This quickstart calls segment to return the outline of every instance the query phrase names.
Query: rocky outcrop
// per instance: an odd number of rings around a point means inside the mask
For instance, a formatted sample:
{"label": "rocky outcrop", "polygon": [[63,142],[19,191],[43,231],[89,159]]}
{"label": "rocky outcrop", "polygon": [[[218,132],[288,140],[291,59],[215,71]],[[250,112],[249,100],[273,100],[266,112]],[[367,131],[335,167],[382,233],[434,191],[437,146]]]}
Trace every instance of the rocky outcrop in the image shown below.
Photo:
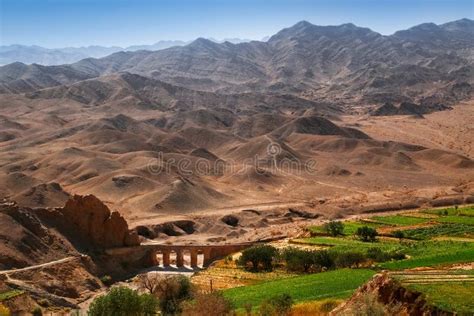
{"label": "rocky outcrop", "polygon": [[14,203],[4,201],[0,201],[0,270],[24,267],[51,261],[76,254],[76,252],[70,244],[61,235],[50,229],[40,221],[34,210],[24,207],[20,207]]}
{"label": "rocky outcrop", "polygon": [[96,197],[92,195],[81,196],[76,195],[67,201],[65,206],[58,210],[73,228],[75,233],[88,240],[90,244],[98,247],[105,248],[129,246],[134,246],[139,244],[139,238],[135,231],[129,231],[127,221],[117,211],[112,211],[101,201]]}
{"label": "rocky outcrop", "polygon": [[442,316],[446,315],[454,315],[453,313],[441,310],[435,306],[431,306],[426,300],[423,294],[406,288],[387,273],[374,275],[374,278],[359,288],[348,301],[331,312],[330,315],[340,315],[352,310],[358,306],[364,295],[373,295],[378,302],[384,304],[389,309],[392,307],[396,307],[396,315],[418,315],[423,316],[434,315],[438,315]]}

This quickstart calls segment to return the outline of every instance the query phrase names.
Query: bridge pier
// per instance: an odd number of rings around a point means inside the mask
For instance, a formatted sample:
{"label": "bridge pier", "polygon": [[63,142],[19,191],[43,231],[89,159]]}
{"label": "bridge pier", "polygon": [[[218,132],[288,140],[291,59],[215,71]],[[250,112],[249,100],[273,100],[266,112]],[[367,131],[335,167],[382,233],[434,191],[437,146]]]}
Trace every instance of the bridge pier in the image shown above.
{"label": "bridge pier", "polygon": [[170,252],[172,251],[168,250],[162,250],[163,264],[164,267],[166,267],[170,266]]}
{"label": "bridge pier", "polygon": [[198,251],[193,249],[190,251],[190,255],[191,267],[193,267],[194,268],[198,266]]}
{"label": "bridge pier", "polygon": [[213,259],[211,255],[212,249],[208,248],[204,248],[206,249],[203,249],[203,265],[204,267],[210,265],[208,264],[212,263]]}
{"label": "bridge pier", "polygon": [[179,267],[183,267],[184,265],[184,254],[183,250],[179,249],[178,249],[174,252],[176,252],[176,266]]}

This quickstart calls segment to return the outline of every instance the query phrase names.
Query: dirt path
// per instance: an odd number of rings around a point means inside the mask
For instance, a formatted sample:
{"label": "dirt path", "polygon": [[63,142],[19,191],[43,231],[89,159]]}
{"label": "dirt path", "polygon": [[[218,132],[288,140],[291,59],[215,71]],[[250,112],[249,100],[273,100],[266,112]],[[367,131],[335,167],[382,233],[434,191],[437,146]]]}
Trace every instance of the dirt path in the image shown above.
{"label": "dirt path", "polygon": [[76,256],[71,256],[69,257],[68,257],[49,262],[41,264],[31,266],[17,269],[5,270],[0,271],[0,274],[6,274],[10,273],[26,271],[44,267],[51,266],[57,264],[68,262],[80,258]]}

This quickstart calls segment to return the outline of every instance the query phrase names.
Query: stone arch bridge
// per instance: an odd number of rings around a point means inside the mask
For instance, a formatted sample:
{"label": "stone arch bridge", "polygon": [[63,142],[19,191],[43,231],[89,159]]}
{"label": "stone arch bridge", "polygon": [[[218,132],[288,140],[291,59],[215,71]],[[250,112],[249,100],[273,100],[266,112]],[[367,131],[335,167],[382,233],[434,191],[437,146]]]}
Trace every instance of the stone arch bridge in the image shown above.
{"label": "stone arch bridge", "polygon": [[142,266],[149,267],[161,265],[168,268],[171,264],[172,254],[176,263],[176,267],[180,268],[185,266],[185,255],[188,255],[190,259],[189,262],[192,268],[198,267],[198,257],[202,257],[202,264],[204,267],[216,260],[254,245],[254,243],[246,243],[215,245],[184,245],[164,244],[146,243],[138,246],[130,247],[110,248],[105,251],[110,256],[115,257],[123,262],[135,261],[140,260]]}

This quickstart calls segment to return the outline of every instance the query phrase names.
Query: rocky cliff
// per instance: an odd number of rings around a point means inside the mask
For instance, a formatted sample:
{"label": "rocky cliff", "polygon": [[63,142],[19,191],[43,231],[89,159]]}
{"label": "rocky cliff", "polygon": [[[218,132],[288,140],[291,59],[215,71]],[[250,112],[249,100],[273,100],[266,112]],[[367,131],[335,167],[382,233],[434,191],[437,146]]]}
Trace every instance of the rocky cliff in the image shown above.
{"label": "rocky cliff", "polygon": [[96,197],[92,195],[81,196],[76,195],[67,201],[64,207],[56,209],[54,211],[60,213],[64,226],[69,228],[73,231],[76,238],[80,239],[88,244],[101,248],[106,248],[138,245],[140,243],[138,236],[135,231],[129,231],[127,222],[118,212],[112,211],[101,201]]}
{"label": "rocky cliff", "polygon": [[351,314],[354,310],[358,310],[361,304],[364,304],[364,298],[368,295],[374,297],[374,299],[386,307],[385,313],[388,315],[418,315],[423,316],[434,315],[445,316],[454,314],[450,312],[442,310],[429,304],[422,293],[410,290],[391,277],[388,273],[374,275],[374,278],[359,288],[348,301],[331,312],[331,315]]}

